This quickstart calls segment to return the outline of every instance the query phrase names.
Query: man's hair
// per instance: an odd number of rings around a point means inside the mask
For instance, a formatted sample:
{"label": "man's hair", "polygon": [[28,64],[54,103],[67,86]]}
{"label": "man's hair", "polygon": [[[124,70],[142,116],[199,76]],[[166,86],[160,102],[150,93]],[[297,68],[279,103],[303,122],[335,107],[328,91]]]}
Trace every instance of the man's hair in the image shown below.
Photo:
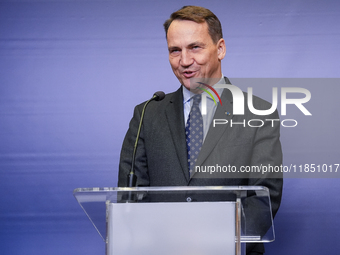
{"label": "man's hair", "polygon": [[221,24],[219,20],[214,13],[207,9],[202,7],[196,6],[185,6],[183,7],[177,11],[171,14],[169,19],[165,21],[164,26],[165,32],[167,37],[168,30],[173,20],[188,20],[193,21],[197,23],[200,23],[207,22],[209,35],[210,35],[212,39],[215,44],[223,37]]}

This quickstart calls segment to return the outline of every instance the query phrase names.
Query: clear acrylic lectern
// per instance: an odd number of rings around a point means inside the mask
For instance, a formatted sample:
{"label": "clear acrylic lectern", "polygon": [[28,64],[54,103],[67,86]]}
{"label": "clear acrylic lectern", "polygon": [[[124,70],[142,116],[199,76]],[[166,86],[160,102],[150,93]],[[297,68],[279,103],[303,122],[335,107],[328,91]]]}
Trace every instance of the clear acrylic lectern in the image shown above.
{"label": "clear acrylic lectern", "polygon": [[245,243],[270,242],[274,240],[274,232],[269,191],[266,187],[254,186],[213,186],[211,187],[148,187],[126,188],[81,188],[74,190],[74,195],[100,235],[106,243],[106,255],[113,255],[213,255],[225,254],[230,255],[245,254]]}

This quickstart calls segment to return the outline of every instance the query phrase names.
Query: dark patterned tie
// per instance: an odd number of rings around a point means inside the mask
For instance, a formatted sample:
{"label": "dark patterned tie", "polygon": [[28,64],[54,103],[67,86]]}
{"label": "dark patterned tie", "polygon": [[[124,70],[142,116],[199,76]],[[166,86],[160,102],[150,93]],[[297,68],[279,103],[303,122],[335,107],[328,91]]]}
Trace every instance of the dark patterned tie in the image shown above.
{"label": "dark patterned tie", "polygon": [[188,160],[189,176],[192,172],[195,164],[203,142],[203,119],[200,110],[199,106],[201,99],[201,95],[196,95],[192,97],[193,102],[191,110],[187,121],[185,131],[186,129],[186,137],[188,157]]}

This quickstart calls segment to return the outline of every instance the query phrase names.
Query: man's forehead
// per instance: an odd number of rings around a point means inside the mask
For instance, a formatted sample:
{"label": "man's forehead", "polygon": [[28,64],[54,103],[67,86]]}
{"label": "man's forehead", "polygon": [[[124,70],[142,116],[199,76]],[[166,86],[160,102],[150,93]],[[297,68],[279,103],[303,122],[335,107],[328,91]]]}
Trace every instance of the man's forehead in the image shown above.
{"label": "man's forehead", "polygon": [[170,45],[185,41],[186,39],[188,44],[194,43],[196,41],[200,41],[199,38],[205,38],[208,34],[208,26],[206,22],[198,23],[188,20],[174,20],[169,27],[167,35],[168,46],[170,44],[172,44]]}

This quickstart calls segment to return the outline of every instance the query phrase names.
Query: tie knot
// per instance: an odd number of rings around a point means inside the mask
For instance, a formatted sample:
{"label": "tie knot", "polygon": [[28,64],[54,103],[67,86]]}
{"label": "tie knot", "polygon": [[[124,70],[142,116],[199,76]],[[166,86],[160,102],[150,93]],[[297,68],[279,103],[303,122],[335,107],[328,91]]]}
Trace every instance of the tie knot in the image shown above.
{"label": "tie knot", "polygon": [[196,106],[200,104],[201,100],[201,94],[198,94],[192,97],[193,101],[193,105],[197,105]]}

